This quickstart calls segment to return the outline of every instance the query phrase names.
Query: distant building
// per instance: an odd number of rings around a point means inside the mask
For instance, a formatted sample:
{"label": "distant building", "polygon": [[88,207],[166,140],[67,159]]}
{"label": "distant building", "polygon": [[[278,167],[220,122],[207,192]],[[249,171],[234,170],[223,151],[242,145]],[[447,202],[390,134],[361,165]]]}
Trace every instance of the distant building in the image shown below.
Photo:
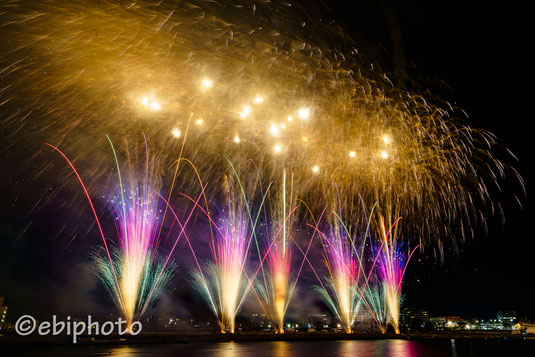
{"label": "distant building", "polygon": [[401,317],[401,325],[404,329],[411,330],[418,330],[423,328],[426,323],[430,321],[430,317],[428,311],[420,309],[411,308],[407,308],[402,311]]}
{"label": "distant building", "polygon": [[[535,323],[534,323],[527,321],[521,321],[514,326],[514,329],[522,334],[535,334]],[[515,331],[512,332],[515,333]]]}
{"label": "distant building", "polygon": [[0,330],[2,330],[4,325],[8,307],[7,306],[3,306],[4,302],[4,297],[0,297]]}
{"label": "distant building", "polygon": [[502,330],[503,328],[503,324],[496,319],[490,319],[488,320],[481,320],[480,325],[480,329],[485,330]]}
{"label": "distant building", "polygon": [[428,312],[420,309],[409,309],[404,309],[400,317],[401,327],[407,331],[412,332],[416,331],[420,329],[425,330],[447,331],[458,330],[509,331],[517,331],[517,333],[525,333],[527,326],[531,322],[527,321],[518,320],[514,311],[499,311],[496,319],[484,319],[474,318],[465,320],[459,316],[429,316]]}
{"label": "distant building", "polygon": [[270,321],[266,315],[267,314],[261,313],[253,313],[250,318],[248,322],[245,326],[248,330],[257,331],[261,331],[272,330],[273,328]]}
{"label": "distant building", "polygon": [[322,314],[308,314],[305,320],[303,325],[307,326],[309,328],[313,328],[318,330],[330,328],[331,324],[331,317],[324,313]]}
{"label": "distant building", "polygon": [[464,329],[466,325],[466,322],[459,316],[445,316],[445,326],[443,326],[447,329],[454,329],[452,330],[460,329]]}
{"label": "distant building", "polygon": [[516,319],[516,315],[514,311],[499,311],[497,317],[498,323],[499,321],[502,325],[504,330],[513,330],[514,323]]}
{"label": "distant building", "polygon": [[430,317],[429,321],[431,324],[434,330],[444,330],[446,323],[446,318],[444,317]]}
{"label": "distant building", "polygon": [[360,309],[357,314],[355,320],[353,328],[355,332],[364,333],[375,333],[380,332],[379,328],[372,314],[366,309]]}

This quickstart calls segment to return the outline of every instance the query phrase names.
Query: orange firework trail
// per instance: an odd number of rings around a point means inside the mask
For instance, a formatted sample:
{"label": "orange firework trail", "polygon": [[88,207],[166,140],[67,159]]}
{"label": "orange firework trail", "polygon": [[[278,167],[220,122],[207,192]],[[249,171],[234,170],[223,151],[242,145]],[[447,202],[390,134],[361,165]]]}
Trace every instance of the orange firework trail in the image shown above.
{"label": "orange firework trail", "polygon": [[[294,233],[294,226],[295,220],[291,219],[289,212],[294,205],[294,201],[291,182],[289,191],[287,188],[287,183],[286,170],[283,170],[283,175],[280,193],[278,199],[271,200],[272,205],[271,210],[273,216],[269,222],[266,213],[265,217],[266,235],[269,247],[266,263],[267,267],[267,273],[262,265],[262,279],[259,279],[257,286],[261,296],[268,309],[268,316],[274,325],[277,333],[284,333],[284,321],[285,315],[294,292],[296,280],[291,276],[291,261],[292,259],[290,241],[291,237]],[[276,230],[280,233],[275,234]]]}

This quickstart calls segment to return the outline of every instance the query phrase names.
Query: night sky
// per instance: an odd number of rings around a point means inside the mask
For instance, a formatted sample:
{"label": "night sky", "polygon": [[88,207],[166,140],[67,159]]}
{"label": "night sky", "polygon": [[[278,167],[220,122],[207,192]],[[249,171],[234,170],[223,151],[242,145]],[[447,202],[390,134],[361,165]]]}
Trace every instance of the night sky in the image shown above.
{"label": "night sky", "polygon": [[[410,87],[417,84],[466,110],[470,126],[485,128],[497,135],[499,142],[508,147],[519,159],[514,165],[524,178],[528,192],[531,186],[528,174],[532,141],[531,120],[532,64],[527,54],[531,45],[528,34],[527,10],[512,4],[485,2],[481,6],[466,5],[467,1],[338,1],[327,2],[333,12],[324,16],[332,17],[350,33],[357,47],[370,59],[382,61],[398,85]],[[492,317],[500,310],[515,310],[518,317],[535,318],[535,310],[532,274],[535,248],[535,241],[530,227],[532,215],[528,197],[524,197],[522,211],[504,191],[505,223],[496,218],[489,220],[489,234],[478,231],[476,238],[461,244],[459,254],[448,252],[443,262],[436,262],[418,253],[409,267],[404,292],[406,296],[404,306],[428,309],[432,315],[450,315]],[[100,309],[98,303],[108,299],[98,295],[98,288],[86,266],[80,262],[91,248],[90,242],[57,240],[53,233],[62,225],[43,213],[31,218],[33,226],[40,229],[24,233],[29,221],[27,216],[12,207],[21,206],[19,199],[32,200],[28,195],[20,195],[20,190],[30,190],[33,183],[23,181],[12,161],[2,157],[2,168],[13,172],[1,178],[2,196],[0,231],[0,296],[5,296],[11,317],[25,312],[42,313],[74,302],[88,310]],[[70,295],[73,291],[90,291],[87,296]],[[81,224],[80,236],[90,228]],[[192,299],[183,292],[181,300]]]}
{"label": "night sky", "polygon": [[453,1],[382,1],[330,1],[335,17],[355,35],[375,47],[378,53],[386,52],[393,69],[402,67],[408,76],[467,111],[469,125],[491,130],[501,143],[511,149],[519,159],[515,166],[526,181],[528,196],[524,198],[522,211],[510,202],[506,207],[505,224],[494,218],[489,234],[479,233],[474,241],[469,241],[462,246],[460,255],[450,254],[442,265],[422,264],[411,264],[405,289],[406,297],[405,306],[429,309],[432,314],[491,317],[499,310],[517,310],[517,316],[535,317],[533,281],[533,267],[535,243],[530,225],[532,216],[529,199],[530,180],[527,169],[532,161],[532,132],[529,128],[533,115],[530,110],[531,96],[533,92],[532,66],[526,53],[529,48],[527,12],[520,6],[505,3]]}

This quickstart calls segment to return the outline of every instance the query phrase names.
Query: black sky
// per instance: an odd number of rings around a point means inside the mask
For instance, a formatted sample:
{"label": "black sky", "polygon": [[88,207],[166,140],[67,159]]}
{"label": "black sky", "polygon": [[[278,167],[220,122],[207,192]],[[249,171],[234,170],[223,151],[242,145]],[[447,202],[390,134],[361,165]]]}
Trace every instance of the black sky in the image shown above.
{"label": "black sky", "polygon": [[[487,129],[497,135],[499,142],[511,149],[519,161],[514,165],[524,177],[529,195],[530,181],[528,172],[532,159],[531,103],[533,99],[532,64],[527,54],[532,45],[527,9],[516,3],[499,2],[439,1],[409,0],[351,1],[329,1],[335,17],[356,37],[360,38],[373,48],[381,48],[389,54],[393,69],[401,69],[426,88],[464,109],[469,116],[468,122],[471,126]],[[406,297],[405,306],[425,308],[436,314],[493,317],[498,310],[517,310],[517,316],[535,317],[533,278],[533,264],[535,260],[535,244],[531,226],[532,217],[529,196],[524,199],[524,209],[520,210],[509,202],[506,207],[506,223],[502,226],[496,219],[491,222],[489,235],[479,233],[475,240],[462,245],[460,255],[450,255],[441,266],[414,263],[410,266],[405,289]]]}

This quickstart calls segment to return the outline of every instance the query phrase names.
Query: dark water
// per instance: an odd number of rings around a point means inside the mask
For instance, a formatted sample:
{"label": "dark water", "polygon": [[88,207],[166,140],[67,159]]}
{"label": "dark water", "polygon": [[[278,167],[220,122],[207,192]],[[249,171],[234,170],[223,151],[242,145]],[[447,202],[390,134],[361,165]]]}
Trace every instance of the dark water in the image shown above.
{"label": "dark water", "polygon": [[89,345],[75,345],[28,347],[19,347],[9,351],[3,350],[1,356],[111,356],[115,357],[138,356],[142,357],[167,356],[219,356],[224,357],[247,356],[302,356],[306,357],[323,356],[349,356],[353,357],[382,356],[489,356],[535,356],[535,341],[531,340],[457,340],[418,341],[394,340],[344,341],[290,342],[279,341],[265,342],[238,342],[175,344],[115,346]]}

